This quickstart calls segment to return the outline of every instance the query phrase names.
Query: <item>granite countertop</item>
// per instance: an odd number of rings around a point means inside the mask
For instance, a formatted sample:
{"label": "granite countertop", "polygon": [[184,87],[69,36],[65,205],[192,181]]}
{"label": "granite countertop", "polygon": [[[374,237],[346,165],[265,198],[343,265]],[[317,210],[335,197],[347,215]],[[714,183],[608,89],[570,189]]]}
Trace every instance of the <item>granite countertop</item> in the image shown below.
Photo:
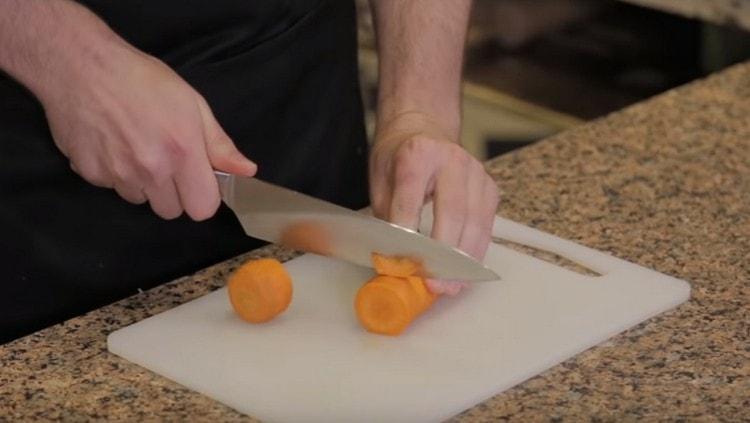
{"label": "granite countertop", "polygon": [[[750,64],[741,64],[723,72],[493,160],[487,164],[505,196],[498,214],[691,282],[693,289],[691,300],[676,309],[644,323],[529,380],[455,417],[456,421],[493,421],[509,418],[520,421],[557,420],[672,420],[731,421],[750,420]],[[249,417],[106,352],[106,336],[113,331],[222,287],[226,274],[249,256],[291,257],[291,252],[270,246],[212,267],[0,347],[0,420],[23,421],[41,419],[83,420],[118,419],[130,421],[153,420],[248,421]]]}

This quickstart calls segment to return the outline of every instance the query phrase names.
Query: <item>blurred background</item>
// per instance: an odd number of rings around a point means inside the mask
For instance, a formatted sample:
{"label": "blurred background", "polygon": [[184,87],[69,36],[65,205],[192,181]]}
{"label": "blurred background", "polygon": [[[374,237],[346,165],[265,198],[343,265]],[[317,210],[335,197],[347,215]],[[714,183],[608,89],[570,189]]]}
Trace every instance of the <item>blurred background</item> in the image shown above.
{"label": "blurred background", "polygon": [[[750,0],[475,0],[469,32],[465,71],[463,144],[476,158],[485,159],[507,152],[586,121],[597,118],[750,57]],[[372,134],[377,88],[377,62],[371,16],[367,0],[358,0],[359,18],[360,70],[369,130]]]}

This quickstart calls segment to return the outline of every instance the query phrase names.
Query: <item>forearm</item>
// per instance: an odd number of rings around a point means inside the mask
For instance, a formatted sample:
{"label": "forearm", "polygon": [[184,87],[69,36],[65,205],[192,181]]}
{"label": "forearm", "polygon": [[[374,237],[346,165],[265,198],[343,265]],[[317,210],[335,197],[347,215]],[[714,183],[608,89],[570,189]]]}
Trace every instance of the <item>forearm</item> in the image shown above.
{"label": "forearm", "polygon": [[464,48],[471,0],[371,0],[376,25],[379,63],[378,123],[382,124],[400,115],[413,112],[427,115],[442,126],[441,130],[456,142],[460,131],[461,81]]}
{"label": "forearm", "polygon": [[125,43],[115,34],[96,16],[85,8],[69,0],[0,0],[0,68],[23,84],[39,97],[45,97],[62,80],[71,82],[83,78],[95,68],[105,68],[112,65],[107,57],[114,57],[113,52],[114,48],[127,48]]}

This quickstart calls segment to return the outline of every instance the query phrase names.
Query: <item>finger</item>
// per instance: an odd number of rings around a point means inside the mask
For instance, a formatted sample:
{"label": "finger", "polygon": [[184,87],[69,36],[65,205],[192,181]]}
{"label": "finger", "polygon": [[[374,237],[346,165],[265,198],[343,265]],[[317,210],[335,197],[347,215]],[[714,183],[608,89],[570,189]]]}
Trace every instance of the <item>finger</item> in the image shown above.
{"label": "finger", "polygon": [[489,246],[492,242],[494,224],[496,219],[498,208],[500,201],[500,192],[496,182],[489,175],[485,175],[485,192],[484,196],[487,204],[485,210],[486,213],[484,217],[485,233],[484,231],[485,237],[480,240],[481,254],[480,256],[483,260]]}
{"label": "finger", "polygon": [[452,281],[448,281],[432,279],[426,280],[426,284],[428,288],[433,294],[454,296],[458,294],[462,289],[467,287],[469,285],[464,282]]}
{"label": "finger", "polygon": [[90,184],[102,188],[113,188],[113,179],[110,174],[102,164],[94,157],[87,157],[81,159],[71,160],[70,167],[73,171]]}
{"label": "finger", "polygon": [[142,189],[136,186],[123,183],[115,182],[114,188],[118,195],[127,201],[133,204],[139,205],[145,203],[147,199]]}
{"label": "finger", "polygon": [[392,177],[392,188],[390,199],[388,220],[393,223],[411,229],[418,229],[422,209],[427,192],[428,185],[433,172],[431,164],[420,163],[424,159],[408,150],[402,153],[398,153],[393,162]]}
{"label": "finger", "polygon": [[437,176],[434,194],[434,219],[432,231],[432,237],[451,246],[458,246],[467,213],[467,199],[466,195],[467,185],[467,159],[460,155],[451,159],[449,165],[444,167]]}
{"label": "finger", "polygon": [[147,186],[144,191],[153,211],[162,218],[169,220],[179,217],[183,211],[177,190],[172,180],[168,180],[160,185],[155,185]]}
{"label": "finger", "polygon": [[[448,159],[449,164],[438,174],[433,195],[434,199],[434,219],[432,231],[432,237],[451,246],[458,246],[467,216],[468,210],[467,206],[468,202],[467,193],[470,173],[467,173],[469,160],[465,152],[458,150],[453,150]],[[428,287],[433,293],[444,294],[451,296],[456,295],[465,286],[465,282],[436,280],[432,280],[428,282]]]}
{"label": "finger", "polygon": [[477,162],[472,162],[468,178],[467,195],[467,213],[458,244],[458,248],[479,260],[483,259],[490,240],[491,222],[490,216],[494,215],[496,205],[495,200],[492,196],[487,196],[486,177],[483,167]]}
{"label": "finger", "polygon": [[381,219],[388,219],[389,215],[390,195],[390,189],[388,189],[388,171],[385,164],[382,160],[378,160],[374,153],[369,162],[369,169],[370,203],[373,213],[373,215]]}
{"label": "finger", "polygon": [[218,209],[221,200],[217,181],[207,155],[204,140],[197,140],[196,142],[186,143],[190,146],[183,156],[178,164],[174,174],[174,182],[181,205],[190,218],[196,221],[201,221],[212,217]]}
{"label": "finger", "polygon": [[254,176],[257,171],[257,165],[242,154],[217,122],[205,100],[200,98],[198,102],[203,123],[205,144],[208,158],[211,165],[215,169],[234,174],[249,176]]}
{"label": "finger", "polygon": [[[469,178],[468,200],[467,219],[464,225],[459,242],[459,248],[482,260],[491,241],[493,223],[499,201],[499,196],[496,184],[484,171],[480,164],[473,168],[473,174]],[[431,292],[453,296],[457,294],[463,289],[468,287],[468,283],[461,282],[434,280],[428,280],[427,285]]]}
{"label": "finger", "polygon": [[110,155],[110,157],[117,157],[109,162],[108,169],[112,176],[113,180],[113,188],[120,197],[133,204],[142,204],[147,200],[142,189],[144,182],[144,175],[138,171],[138,166],[133,166],[129,160],[127,160],[125,155]]}
{"label": "finger", "polygon": [[390,202],[391,202],[390,191],[387,187],[377,187],[374,182],[370,182],[370,194],[371,206],[374,216],[380,219],[389,220]]}

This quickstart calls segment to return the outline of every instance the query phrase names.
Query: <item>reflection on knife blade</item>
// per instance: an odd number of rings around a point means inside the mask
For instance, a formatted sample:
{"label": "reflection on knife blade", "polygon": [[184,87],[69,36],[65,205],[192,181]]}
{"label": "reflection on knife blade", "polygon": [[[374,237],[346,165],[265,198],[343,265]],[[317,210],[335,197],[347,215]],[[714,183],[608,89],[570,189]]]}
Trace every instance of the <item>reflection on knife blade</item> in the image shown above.
{"label": "reflection on knife blade", "polygon": [[370,256],[373,251],[390,256],[409,257],[422,263],[425,271],[425,277],[449,280],[482,281],[499,280],[497,274],[462,251],[444,244],[411,230],[284,188],[256,179],[216,172],[224,202],[234,211],[247,235],[271,242],[285,245],[301,250],[344,260],[366,267],[372,267]]}

